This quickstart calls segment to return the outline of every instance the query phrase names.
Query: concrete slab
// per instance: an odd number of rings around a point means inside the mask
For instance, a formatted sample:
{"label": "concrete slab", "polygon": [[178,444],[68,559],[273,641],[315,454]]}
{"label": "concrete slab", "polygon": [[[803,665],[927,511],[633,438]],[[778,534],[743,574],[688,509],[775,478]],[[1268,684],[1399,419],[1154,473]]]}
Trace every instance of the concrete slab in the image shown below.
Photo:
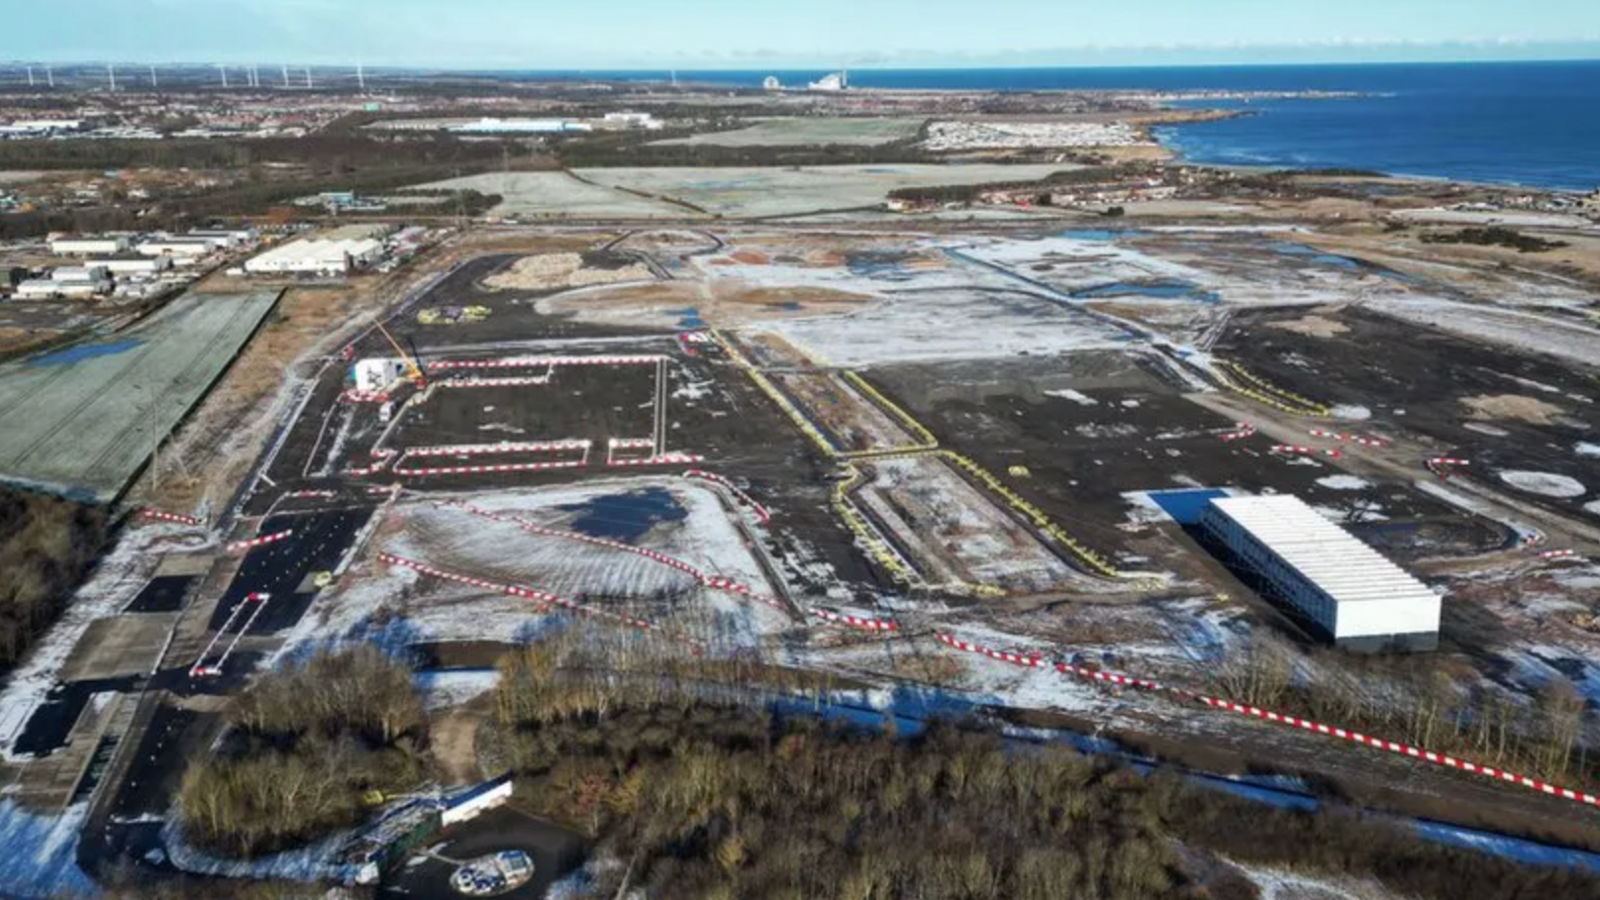
{"label": "concrete slab", "polygon": [[61,680],[67,682],[148,674],[152,669],[172,627],[177,620],[178,613],[133,613],[99,620],[91,624],[62,669]]}

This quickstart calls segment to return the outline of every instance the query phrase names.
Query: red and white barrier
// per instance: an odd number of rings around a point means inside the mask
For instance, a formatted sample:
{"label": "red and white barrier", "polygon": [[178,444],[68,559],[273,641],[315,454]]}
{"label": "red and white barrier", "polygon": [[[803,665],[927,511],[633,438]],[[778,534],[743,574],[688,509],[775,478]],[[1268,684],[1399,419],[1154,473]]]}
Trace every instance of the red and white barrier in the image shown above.
{"label": "red and white barrier", "polygon": [[188,516],[164,512],[148,508],[142,508],[138,514],[143,517],[168,522],[196,526],[205,525],[202,520]]}
{"label": "red and white barrier", "polygon": [[550,452],[573,450],[588,451],[592,446],[592,440],[567,440],[527,442],[503,442],[483,444],[453,445],[441,445],[407,448],[405,454],[410,457],[430,457],[447,456],[454,457],[478,455]]}
{"label": "red and white barrier", "polygon": [[751,509],[763,524],[769,524],[771,516],[769,511],[761,504],[756,501],[746,492],[735,485],[725,477],[706,471],[695,469],[684,471],[683,478],[696,478],[706,480],[722,486],[732,492],[740,501],[744,505]]}
{"label": "red and white barrier", "polygon": [[338,492],[329,490],[299,490],[286,493],[281,496],[285,499],[331,499],[338,496]]}
{"label": "red and white barrier", "polygon": [[[249,593],[237,604],[203,651],[190,671],[190,678],[222,676],[226,662],[267,604],[271,595],[264,593]],[[231,626],[248,607],[251,611],[241,627],[216,660],[210,664],[206,662]]]}
{"label": "red and white barrier", "polygon": [[229,552],[239,552],[279,542],[292,536],[294,532],[291,528],[284,531],[247,540],[240,541],[228,544],[226,548]]}
{"label": "red and white barrier", "polygon": [[1257,433],[1257,428],[1252,423],[1244,422],[1236,423],[1235,430],[1218,435],[1220,439],[1227,442],[1249,438]]}
{"label": "red and white barrier", "polygon": [[1041,668],[1046,665],[1045,660],[1041,657],[991,649],[967,642],[947,634],[935,635],[939,641],[964,652],[974,653],[1004,662],[1028,668]]}
{"label": "red and white barrier", "polygon": [[584,460],[571,460],[554,462],[507,464],[477,465],[450,467],[435,467],[412,469],[405,469],[398,466],[393,470],[393,474],[403,477],[415,477],[541,471],[581,468],[587,465]]}
{"label": "red and white barrier", "polygon": [[351,389],[340,394],[339,400],[343,402],[356,403],[380,403],[387,402],[392,398],[388,393],[380,392],[362,391]]}
{"label": "red and white barrier", "polygon": [[666,357],[658,355],[611,355],[588,357],[559,356],[555,357],[511,357],[481,360],[434,360],[429,362],[428,368],[433,371],[464,369],[489,369],[579,366],[609,366],[654,365]]}
{"label": "red and white barrier", "polygon": [[1471,465],[1470,461],[1463,459],[1444,457],[1436,457],[1425,460],[1425,466],[1428,470],[1442,479],[1448,479],[1455,467],[1467,467]]}
{"label": "red and white barrier", "polygon": [[[657,625],[646,620],[571,601],[546,591],[495,582],[450,572],[388,553],[379,553],[379,559],[384,562],[408,568],[423,574],[494,591],[511,596],[534,600],[547,606],[557,606],[578,614],[612,621],[635,629],[660,633],[667,633]],[[675,639],[699,648],[703,646],[700,641],[682,634],[674,634]]]}
{"label": "red and white barrier", "polygon": [[842,614],[824,609],[811,609],[809,615],[834,623],[861,630],[880,632],[896,632],[900,630],[900,625],[897,621],[870,619]]}
{"label": "red and white barrier", "polygon": [[1279,444],[1272,447],[1272,452],[1276,453],[1314,456],[1319,455],[1337,459],[1342,458],[1342,452],[1335,449],[1324,449],[1301,446]]}
{"label": "red and white barrier", "polygon": [[648,549],[601,538],[539,526],[516,517],[497,514],[462,502],[448,502],[439,505],[452,506],[474,515],[514,526],[526,532],[543,536],[575,541],[637,555],[688,574],[705,587],[738,595],[764,604],[786,613],[790,611],[780,599],[757,593],[747,586],[732,579],[720,576],[713,576],[682,560]]}
{"label": "red and white barrier", "polygon": [[549,385],[553,377],[553,372],[542,376],[491,378],[477,378],[457,380],[442,380],[434,383],[443,388],[453,388],[468,389],[502,387],[535,386]]}
{"label": "red and white barrier", "polygon": [[1569,549],[1561,549],[1557,550],[1551,550],[1538,553],[1537,557],[1542,560],[1558,560],[1575,559],[1579,556],[1576,551]]}
{"label": "red and white barrier", "polygon": [[633,459],[619,459],[610,461],[608,465],[612,467],[630,467],[691,464],[703,462],[705,457],[699,455],[682,453],[673,453],[664,455]]}
{"label": "red and white barrier", "polygon": [[1364,446],[1375,448],[1388,447],[1389,443],[1381,439],[1360,435],[1330,432],[1322,429],[1311,429],[1309,432],[1312,436],[1353,443]]}
{"label": "red and white barrier", "polygon": [[[1462,771],[1516,784],[1548,794],[1592,806],[1600,806],[1600,798],[1522,775],[1396,742],[1274,711],[1211,697],[1200,693],[1131,676],[1084,668],[1058,661],[1054,666],[1059,672],[1097,681],[1167,694],[1212,708],[1273,722],[1365,745],[1374,748]],[[1037,668],[1044,664],[1040,657],[993,650],[957,638],[948,634],[938,634],[938,641],[956,649],[1024,667]]]}

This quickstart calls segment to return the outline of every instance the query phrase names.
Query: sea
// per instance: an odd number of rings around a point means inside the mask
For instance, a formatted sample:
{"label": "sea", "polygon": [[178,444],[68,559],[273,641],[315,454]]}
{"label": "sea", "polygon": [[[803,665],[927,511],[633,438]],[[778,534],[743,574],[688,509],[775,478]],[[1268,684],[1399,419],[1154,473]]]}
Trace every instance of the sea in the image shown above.
{"label": "sea", "polygon": [[[1206,164],[1371,170],[1391,174],[1583,191],[1600,188],[1600,59],[1588,61],[1254,66],[851,70],[850,85],[862,88],[1011,90],[1122,89],[1174,91],[1283,92],[1338,92],[1356,95],[1334,99],[1297,98],[1195,103],[1241,109],[1243,117],[1159,129],[1158,138],[1186,159]],[[787,85],[803,85],[826,73],[819,71],[678,71],[678,79],[755,87],[771,74]],[[669,72],[586,73],[580,77],[669,78]]]}

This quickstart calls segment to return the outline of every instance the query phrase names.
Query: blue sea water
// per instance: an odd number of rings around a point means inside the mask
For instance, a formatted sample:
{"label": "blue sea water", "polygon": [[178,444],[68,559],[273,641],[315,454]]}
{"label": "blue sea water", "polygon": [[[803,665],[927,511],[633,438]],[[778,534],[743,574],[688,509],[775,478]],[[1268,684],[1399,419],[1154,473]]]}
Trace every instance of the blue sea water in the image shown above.
{"label": "blue sea water", "polygon": [[[1590,191],[1600,182],[1600,60],[1558,62],[1089,68],[860,70],[850,72],[851,85],[859,88],[1029,90],[1102,89],[1356,92],[1356,98],[1267,100],[1244,103],[1202,102],[1206,106],[1235,106],[1251,114],[1241,118],[1160,129],[1161,139],[1188,159],[1208,164],[1367,169],[1390,173]],[[802,85],[823,72],[679,71],[678,79],[756,87],[770,73],[791,85]],[[582,77],[666,79],[666,72],[590,73]]]}

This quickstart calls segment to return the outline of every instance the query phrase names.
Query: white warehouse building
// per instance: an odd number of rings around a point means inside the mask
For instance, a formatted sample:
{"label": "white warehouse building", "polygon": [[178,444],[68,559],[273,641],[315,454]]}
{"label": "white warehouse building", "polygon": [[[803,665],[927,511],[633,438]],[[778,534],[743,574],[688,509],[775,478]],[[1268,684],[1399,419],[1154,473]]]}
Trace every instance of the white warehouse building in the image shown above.
{"label": "white warehouse building", "polygon": [[113,255],[123,253],[129,249],[129,241],[127,237],[116,237],[82,238],[62,238],[49,241],[50,251],[56,255],[69,256]]}
{"label": "white warehouse building", "polygon": [[369,238],[326,240],[304,239],[291,242],[258,255],[244,264],[245,271],[251,274],[343,274],[355,268],[366,267],[381,260],[384,253],[383,242]]}
{"label": "white warehouse building", "polygon": [[1294,496],[1275,495],[1213,498],[1202,511],[1200,523],[1206,534],[1226,547],[1237,564],[1270,585],[1297,615],[1341,648],[1365,653],[1395,649],[1430,650],[1437,648],[1441,600],[1435,592]]}

